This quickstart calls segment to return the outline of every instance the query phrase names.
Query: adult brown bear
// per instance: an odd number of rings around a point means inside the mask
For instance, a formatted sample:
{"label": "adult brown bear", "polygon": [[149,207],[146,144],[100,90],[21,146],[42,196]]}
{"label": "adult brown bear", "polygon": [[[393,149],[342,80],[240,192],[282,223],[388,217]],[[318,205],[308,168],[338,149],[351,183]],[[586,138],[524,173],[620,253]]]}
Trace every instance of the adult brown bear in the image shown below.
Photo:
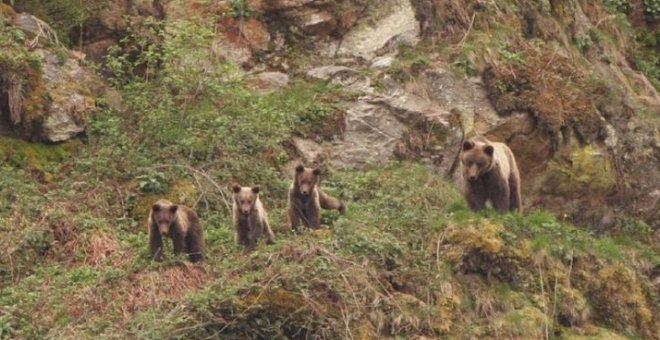
{"label": "adult brown bear", "polygon": [[461,153],[461,172],[463,176],[463,190],[470,209],[477,211],[484,209],[489,199],[494,208],[500,212],[521,210],[520,176],[514,155],[508,146],[502,143],[492,142],[481,136],[464,141]]}

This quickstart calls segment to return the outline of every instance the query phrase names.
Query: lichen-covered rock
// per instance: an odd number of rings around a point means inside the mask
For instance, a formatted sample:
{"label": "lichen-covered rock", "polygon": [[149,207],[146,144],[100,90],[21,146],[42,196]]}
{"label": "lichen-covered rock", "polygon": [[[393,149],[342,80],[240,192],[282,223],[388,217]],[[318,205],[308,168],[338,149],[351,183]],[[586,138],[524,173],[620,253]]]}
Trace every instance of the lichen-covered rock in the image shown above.
{"label": "lichen-covered rock", "polygon": [[54,142],[60,142],[71,138],[85,131],[90,112],[95,109],[95,95],[102,86],[101,82],[88,71],[81,67],[78,60],[72,56],[62,63],[54,52],[49,50],[42,50],[37,53],[43,57],[43,81],[49,96],[49,104],[43,115],[42,130],[38,132],[38,139]]}
{"label": "lichen-covered rock", "polygon": [[417,22],[413,8],[409,0],[395,0],[383,3],[381,8],[384,13],[378,15],[377,13],[374,18],[363,18],[362,22],[358,21],[357,25],[345,35],[337,52],[340,55],[348,55],[367,59],[371,59],[380,54],[395,50],[401,44],[415,45],[419,40],[419,23]]}
{"label": "lichen-covered rock", "polygon": [[305,8],[295,14],[296,24],[301,28],[304,33],[317,36],[328,36],[337,28],[338,22],[337,18],[333,14],[326,10],[322,10],[311,8]]}
{"label": "lichen-covered rock", "polygon": [[[79,55],[57,46],[57,39],[44,32],[53,32],[44,22],[25,14],[16,15],[22,25],[17,28],[25,31],[27,35],[34,34],[33,39],[26,42],[26,46],[17,45],[14,49],[6,49],[0,57],[3,60],[15,60],[6,67],[0,67],[0,86],[6,87],[0,90],[0,107],[8,108],[9,121],[13,123],[15,129],[20,131],[24,137],[37,141],[60,142],[76,136],[85,131],[89,114],[95,107],[95,97],[103,87],[101,81],[80,65]],[[42,35],[46,40],[41,40]]]}
{"label": "lichen-covered rock", "polygon": [[286,87],[289,83],[290,79],[286,73],[276,72],[263,72],[253,75],[247,80],[250,85],[255,88],[264,91],[271,91],[279,89]]}

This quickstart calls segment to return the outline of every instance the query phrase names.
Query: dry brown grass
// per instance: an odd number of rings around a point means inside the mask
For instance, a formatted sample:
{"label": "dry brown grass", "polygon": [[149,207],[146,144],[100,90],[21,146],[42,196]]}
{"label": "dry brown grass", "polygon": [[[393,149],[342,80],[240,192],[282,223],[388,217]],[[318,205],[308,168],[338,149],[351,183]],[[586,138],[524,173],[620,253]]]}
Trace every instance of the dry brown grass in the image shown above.
{"label": "dry brown grass", "polygon": [[84,263],[88,265],[99,266],[101,265],[111,258],[116,260],[111,264],[116,267],[121,267],[127,263],[131,258],[127,254],[118,254],[119,256],[113,256],[111,255],[116,254],[121,250],[121,246],[115,232],[108,232],[101,230],[97,230],[88,240],[85,254]]}
{"label": "dry brown grass", "polygon": [[483,78],[490,100],[499,114],[506,115],[515,112],[527,112],[535,118],[539,128],[550,133],[558,144],[563,129],[570,127],[582,141],[593,141],[599,134],[601,127],[592,97],[599,89],[588,83],[586,75],[575,67],[570,59],[557,50],[546,48],[535,48],[523,42],[518,42],[509,50],[521,56],[521,60],[494,59],[484,72]]}
{"label": "dry brown grass", "polygon": [[72,317],[77,318],[101,317],[111,311],[123,315],[124,321],[130,320],[135,313],[152,307],[160,308],[170,302],[179,300],[187,294],[201,289],[209,280],[209,276],[203,264],[193,264],[186,262],[181,262],[176,265],[158,270],[142,272],[132,275],[118,284],[110,286],[88,286],[75,291],[67,300],[67,310]]}

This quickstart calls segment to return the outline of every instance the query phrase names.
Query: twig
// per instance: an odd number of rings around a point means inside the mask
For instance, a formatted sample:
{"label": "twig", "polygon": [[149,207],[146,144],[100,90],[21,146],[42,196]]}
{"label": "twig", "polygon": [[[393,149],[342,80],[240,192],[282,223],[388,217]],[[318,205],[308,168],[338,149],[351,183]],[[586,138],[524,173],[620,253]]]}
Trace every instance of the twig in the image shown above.
{"label": "twig", "polygon": [[573,256],[571,253],[569,269],[567,277],[567,284],[570,289],[571,286],[571,276],[573,265]]}
{"label": "twig", "polygon": [[440,246],[444,240],[447,230],[446,232],[446,228],[443,232],[443,233],[439,239],[438,239],[436,247],[436,266],[437,270],[440,270]]}
{"label": "twig", "polygon": [[342,272],[341,276],[344,281],[346,285],[349,289],[350,290],[352,295],[355,302],[355,304],[358,309],[359,312],[360,310],[360,305],[358,301],[357,297],[353,288],[343,273]]}
{"label": "twig", "polygon": [[460,48],[463,44],[471,31],[472,28],[475,20],[476,15],[476,11],[472,16],[470,24],[468,28],[468,29],[463,37],[459,42],[457,46]]}
{"label": "twig", "polygon": [[349,334],[350,339],[354,339],[354,337],[350,329],[350,321],[348,317],[348,314],[346,306],[344,305],[343,309],[342,307],[341,310],[342,318],[344,322],[346,329],[348,336]]}
{"label": "twig", "polygon": [[122,217],[126,217],[127,211],[124,198],[119,188],[117,187],[115,187],[115,191],[116,190],[120,200],[120,202],[122,209]]}
{"label": "twig", "polygon": [[541,265],[538,265],[539,277],[541,288],[542,299],[544,314],[546,318],[545,319],[545,340],[549,340],[548,319],[547,321],[548,314],[545,293],[543,278]]}
{"label": "twig", "polygon": [[558,279],[556,275],[555,277],[554,288],[553,298],[553,302],[552,317],[553,323],[555,320],[556,311],[557,305],[557,283]]}
{"label": "twig", "polygon": [[265,285],[263,285],[259,294],[255,300],[254,299],[255,303],[254,303],[247,308],[248,309],[257,303],[265,291],[265,290],[270,284],[274,279],[280,276],[280,274],[276,274],[268,280]]}
{"label": "twig", "polygon": [[220,195],[226,207],[229,214],[232,215],[232,210],[231,205],[228,200],[224,191],[220,185],[207,173],[201,170],[196,169],[192,167],[178,164],[158,164],[148,168],[156,169],[163,168],[180,168],[185,169],[193,173],[193,177],[195,173],[204,178],[212,184],[216,189]]}
{"label": "twig", "polygon": [[606,16],[601,19],[596,23],[595,28],[597,28],[601,25],[600,24],[607,20],[610,20],[616,18],[616,15],[613,14],[611,15]]}

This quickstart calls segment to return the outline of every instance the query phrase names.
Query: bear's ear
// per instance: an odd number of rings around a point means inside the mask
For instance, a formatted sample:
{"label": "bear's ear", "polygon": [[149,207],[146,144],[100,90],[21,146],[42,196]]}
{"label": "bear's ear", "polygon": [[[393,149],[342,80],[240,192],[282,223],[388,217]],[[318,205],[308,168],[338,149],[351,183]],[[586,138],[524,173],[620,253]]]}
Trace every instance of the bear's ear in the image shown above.
{"label": "bear's ear", "polygon": [[319,175],[321,174],[321,169],[317,168],[316,168],[313,170],[313,174],[318,176]]}
{"label": "bear's ear", "polygon": [[161,206],[157,204],[153,204],[152,207],[152,211],[155,212],[159,212],[161,210]]}
{"label": "bear's ear", "polygon": [[490,156],[493,156],[494,152],[494,147],[491,145],[486,145],[484,148],[484,152]]}
{"label": "bear's ear", "polygon": [[254,194],[258,194],[260,191],[260,187],[261,186],[257,185],[252,187],[252,191]]}
{"label": "bear's ear", "polygon": [[235,183],[232,186],[232,190],[235,194],[236,193],[240,192],[242,188],[239,184]]}
{"label": "bear's ear", "polygon": [[463,150],[466,151],[471,150],[474,146],[475,145],[473,141],[469,140],[465,140],[463,144]]}
{"label": "bear's ear", "polygon": [[298,165],[295,169],[296,172],[299,173],[300,173],[304,171],[304,167],[301,163],[301,165]]}
{"label": "bear's ear", "polygon": [[177,212],[178,208],[178,206],[176,205],[171,205],[169,208],[170,212],[173,214],[175,214]]}

